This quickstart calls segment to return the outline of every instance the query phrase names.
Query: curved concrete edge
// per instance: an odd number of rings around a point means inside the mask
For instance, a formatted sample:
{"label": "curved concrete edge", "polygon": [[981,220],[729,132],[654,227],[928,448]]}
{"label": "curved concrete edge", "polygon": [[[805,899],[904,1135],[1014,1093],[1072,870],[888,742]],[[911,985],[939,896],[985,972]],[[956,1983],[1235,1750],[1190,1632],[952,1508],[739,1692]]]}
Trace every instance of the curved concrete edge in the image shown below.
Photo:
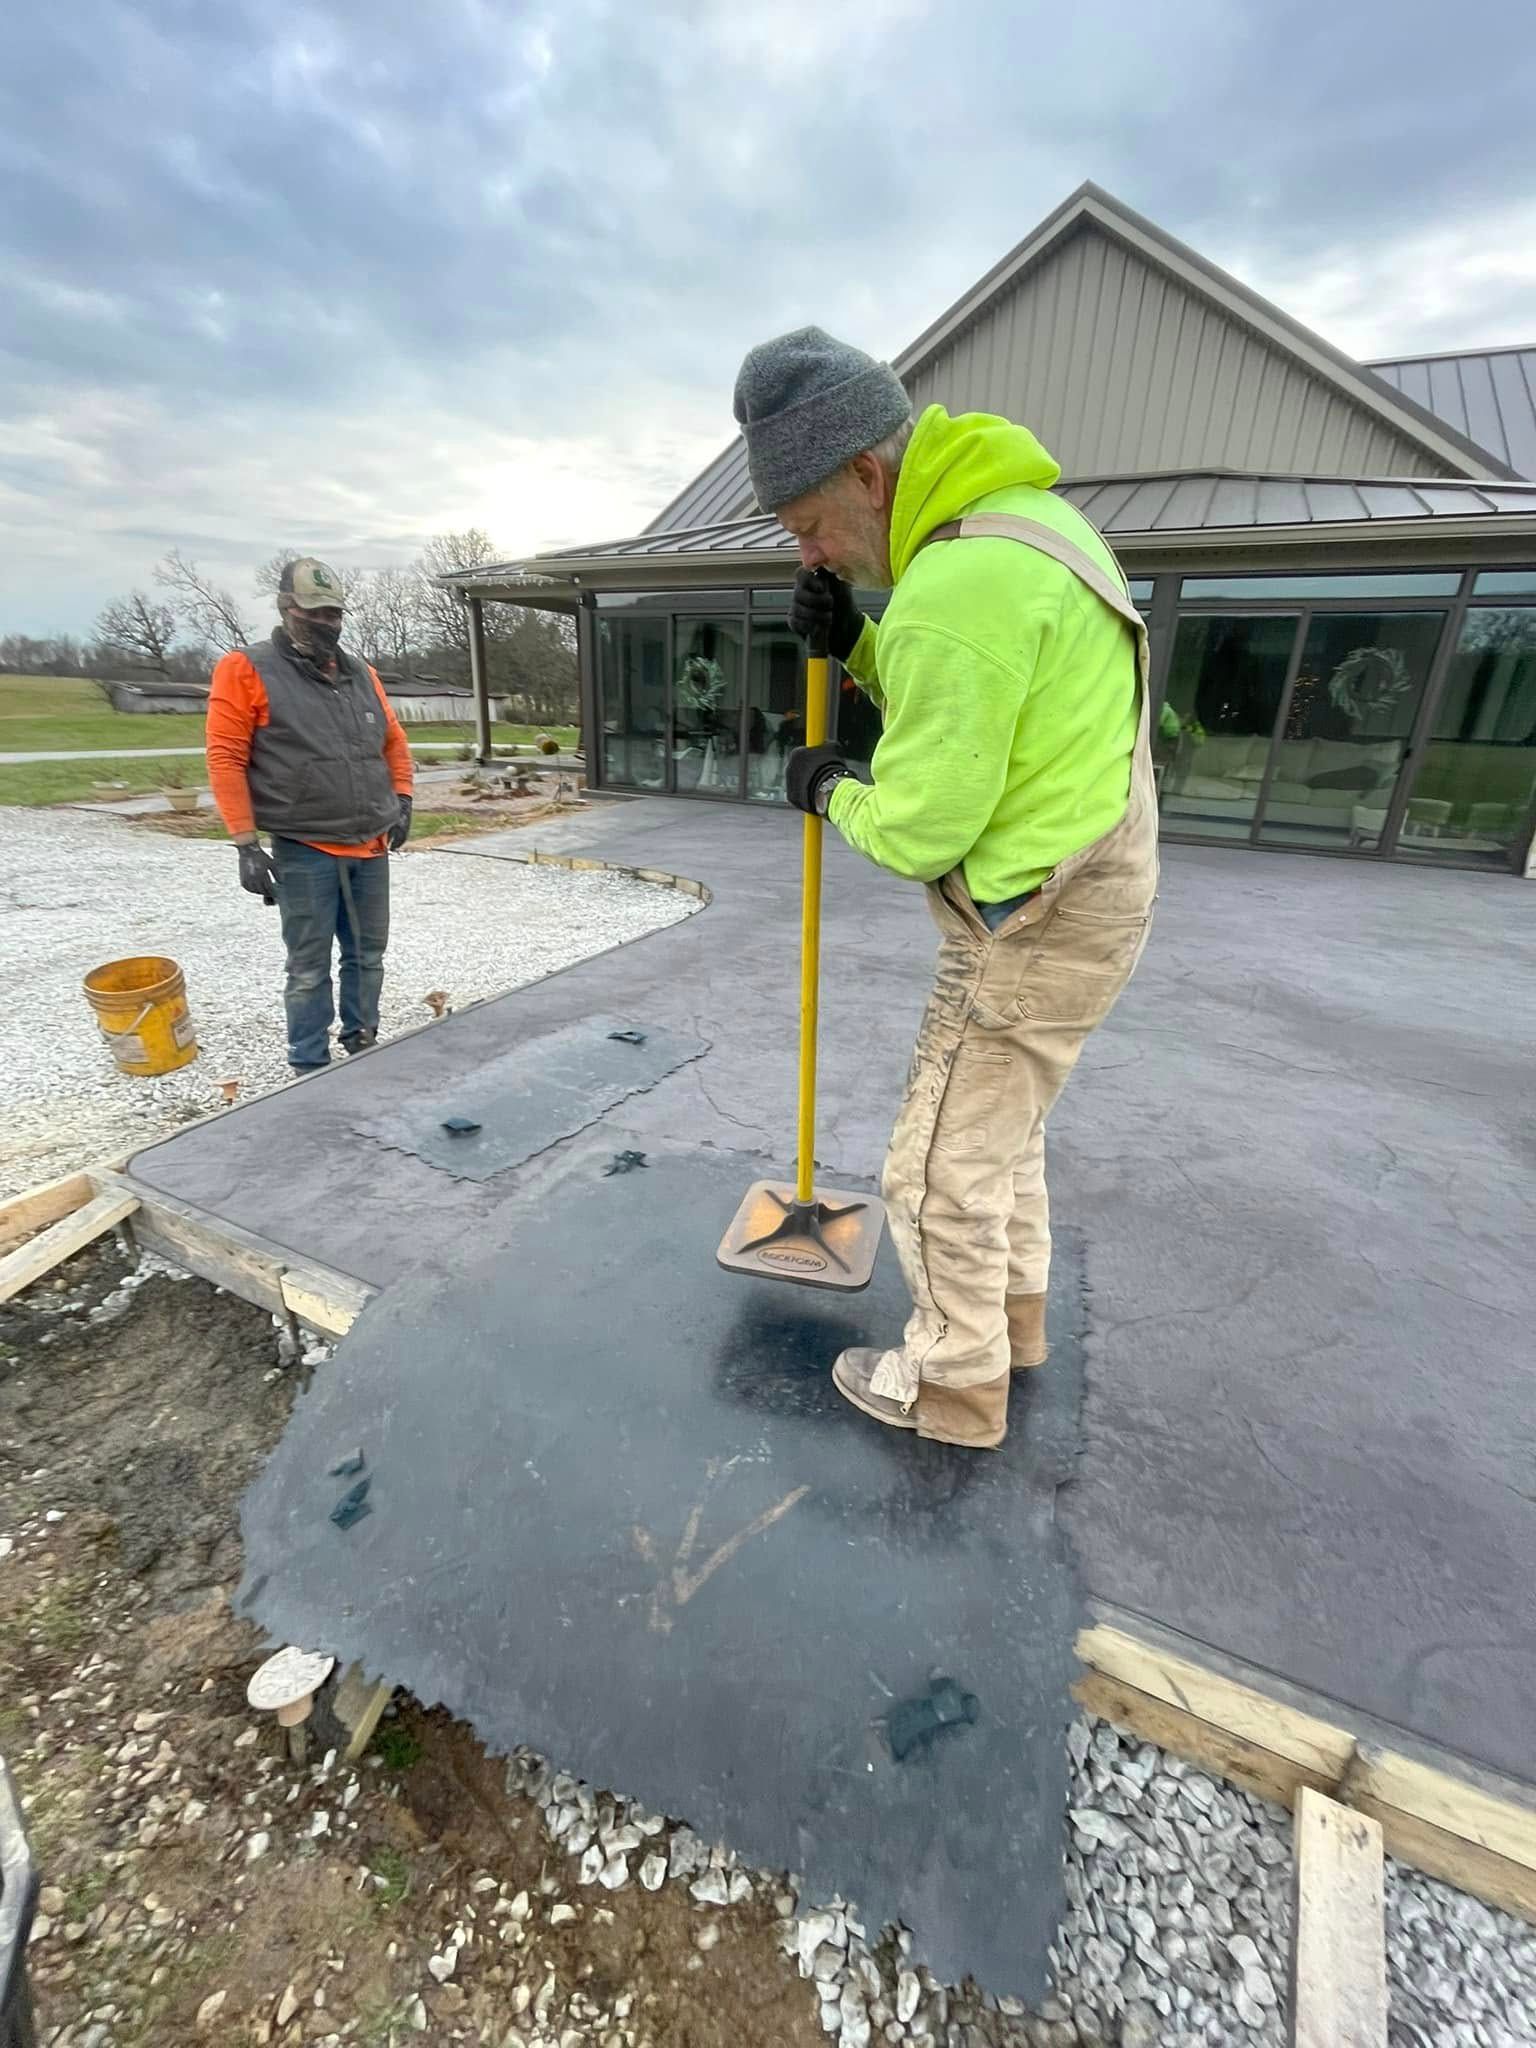
{"label": "curved concrete edge", "polygon": [[553,865],[576,871],[600,871],[618,874],[649,884],[671,888],[695,898],[706,908],[713,902],[713,892],[702,881],[649,867],[638,867],[582,856],[540,853],[536,848],[523,864],[534,865]]}
{"label": "curved concrete edge", "polygon": [[510,862],[521,865],[558,867],[575,872],[601,872],[614,874],[656,886],[670,888],[697,899],[703,907],[709,907],[714,901],[713,891],[702,881],[652,867],[643,867],[586,856],[546,852],[535,847],[526,854],[484,853],[472,845],[461,844],[429,849]]}

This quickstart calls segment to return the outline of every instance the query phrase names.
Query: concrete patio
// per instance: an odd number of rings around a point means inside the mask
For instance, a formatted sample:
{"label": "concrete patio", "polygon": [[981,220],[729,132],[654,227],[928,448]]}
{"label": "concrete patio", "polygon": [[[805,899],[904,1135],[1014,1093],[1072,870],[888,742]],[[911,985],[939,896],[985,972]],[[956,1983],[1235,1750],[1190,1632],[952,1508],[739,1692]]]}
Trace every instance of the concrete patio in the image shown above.
{"label": "concrete patio", "polygon": [[[1536,938],[1528,888],[1515,881],[1314,859],[1169,848],[1157,931],[1134,986],[1090,1048],[1051,1126],[1056,1220],[1085,1246],[1087,1380],[1074,1478],[1057,1495],[1057,1517],[1089,1594],[1526,1782],[1536,1780],[1535,1481],[1531,1373]],[[695,876],[714,893],[706,913],[154,1146],[132,1163],[135,1180],[386,1289],[454,1273],[491,1252],[516,1261],[521,1218],[559,1173],[563,1144],[490,1181],[452,1177],[369,1133],[381,1112],[413,1095],[452,1092],[494,1058],[593,1013],[625,1016],[708,1046],[603,1117],[582,1143],[735,1155],[741,1184],[787,1162],[793,1123],[797,829],[781,814],[641,801],[597,809],[540,835],[539,848]],[[876,1174],[924,993],[934,940],[919,896],[836,847],[829,849],[820,1155],[829,1181]],[[527,857],[530,834],[516,833],[437,858]],[[696,1251],[702,1283],[715,1247],[701,1235]]]}

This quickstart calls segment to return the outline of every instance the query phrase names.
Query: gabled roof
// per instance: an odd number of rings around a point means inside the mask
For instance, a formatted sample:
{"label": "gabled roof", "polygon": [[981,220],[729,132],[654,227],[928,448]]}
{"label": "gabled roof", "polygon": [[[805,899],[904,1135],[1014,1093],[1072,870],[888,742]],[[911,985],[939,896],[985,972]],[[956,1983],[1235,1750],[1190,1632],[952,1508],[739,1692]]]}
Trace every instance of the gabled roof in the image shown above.
{"label": "gabled roof", "polygon": [[[1143,304],[1142,278],[1150,277],[1176,308],[1170,339],[1158,337],[1165,361],[1182,365],[1190,350],[1215,352],[1203,372],[1232,409],[1235,379],[1245,376],[1256,389],[1283,376],[1295,387],[1286,400],[1298,429],[1307,415],[1309,443],[1363,464],[1414,473],[1499,479],[1515,474],[1500,456],[1307,329],[1277,307],[1090,182],[1086,183],[893,361],[919,405],[944,397],[953,383],[973,384],[963,402],[983,404],[996,388],[995,339],[987,344],[985,366],[979,373],[962,355],[967,337],[1084,237],[1112,246],[1125,279],[1121,306],[1133,322]],[[691,528],[711,520],[746,517],[755,507],[739,438],[651,523],[650,532]],[[1057,374],[1066,383],[1105,341],[1095,288],[1092,304],[1078,286],[1089,338]],[[1250,359],[1235,370],[1224,358],[1226,336],[1240,337]],[[1186,345],[1185,320],[1192,307],[1201,332]],[[1310,466],[1306,457],[1281,448],[1280,461]],[[1333,414],[1327,433],[1312,424],[1321,410]],[[1192,450],[1165,448],[1165,453],[1187,460]],[[1079,408],[1092,397],[1080,387],[1075,395]],[[1071,471],[1071,450],[1055,449]],[[1001,409],[1009,402],[1002,393],[989,401]],[[1014,349],[1011,320],[1004,353]],[[1339,465],[1318,462],[1320,474]]]}
{"label": "gabled roof", "polygon": [[1364,366],[1405,396],[1494,454],[1521,478],[1536,479],[1536,346],[1514,346],[1486,350],[1414,356],[1373,362]]}

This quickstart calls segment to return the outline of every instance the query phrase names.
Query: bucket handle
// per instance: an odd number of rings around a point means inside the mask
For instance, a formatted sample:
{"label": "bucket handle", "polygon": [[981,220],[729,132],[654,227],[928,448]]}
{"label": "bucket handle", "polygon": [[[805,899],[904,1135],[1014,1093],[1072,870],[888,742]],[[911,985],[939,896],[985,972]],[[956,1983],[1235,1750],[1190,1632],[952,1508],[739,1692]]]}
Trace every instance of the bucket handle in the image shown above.
{"label": "bucket handle", "polygon": [[115,1036],[130,1036],[137,1032],[140,1026],[156,1007],[156,1001],[146,1002],[131,1024],[118,1031],[107,1032],[106,1035]]}

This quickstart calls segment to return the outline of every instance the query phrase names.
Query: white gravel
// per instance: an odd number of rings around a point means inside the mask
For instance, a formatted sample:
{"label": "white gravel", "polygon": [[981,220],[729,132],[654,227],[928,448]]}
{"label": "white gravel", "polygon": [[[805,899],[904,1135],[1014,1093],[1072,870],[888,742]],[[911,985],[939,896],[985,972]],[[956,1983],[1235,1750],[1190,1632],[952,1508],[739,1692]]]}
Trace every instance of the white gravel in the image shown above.
{"label": "white gravel", "polygon": [[[590,1787],[523,1749],[508,1764],[507,1789],[535,1797],[576,1878],[573,1900],[594,1885],[684,1886],[706,1922],[696,1945],[706,1947],[710,1911],[754,1896],[774,1902],[780,1945],[817,1995],[823,2032],[842,2048],[1192,2048],[1280,2048],[1288,2038],[1286,2004],[1293,1874],[1290,1815],[1100,1721],[1080,1719],[1069,1730],[1072,1782],[1064,1857],[1068,1911],[1051,1952],[1054,1989],[1035,2012],[975,1985],[944,1986],[928,1971],[909,1931],[892,1927],[869,1934],[851,1903],[803,1899],[795,1879],[740,1864],[734,1852]],[[1536,2039],[1536,1929],[1388,1860],[1386,1889],[1391,2048],[1520,2048]]]}
{"label": "white gravel", "polygon": [[[0,1194],[11,1193],[139,1145],[223,1104],[217,1082],[239,1076],[242,1099],[289,1079],[281,998],[283,955],[276,912],[237,887],[234,851],[226,844],[176,839],[120,820],[79,813],[8,808],[0,811],[4,850],[0,887],[0,1063],[5,1113],[0,1125]],[[685,918],[700,906],[690,897],[624,877],[445,852],[408,850],[392,860],[392,928],[381,1015],[382,1039],[427,1021],[426,992],[446,989],[454,1007],[520,986]],[[80,989],[84,974],[111,959],[162,952],[183,967],[201,1055],[169,1077],[139,1078],[119,1074]]]}

